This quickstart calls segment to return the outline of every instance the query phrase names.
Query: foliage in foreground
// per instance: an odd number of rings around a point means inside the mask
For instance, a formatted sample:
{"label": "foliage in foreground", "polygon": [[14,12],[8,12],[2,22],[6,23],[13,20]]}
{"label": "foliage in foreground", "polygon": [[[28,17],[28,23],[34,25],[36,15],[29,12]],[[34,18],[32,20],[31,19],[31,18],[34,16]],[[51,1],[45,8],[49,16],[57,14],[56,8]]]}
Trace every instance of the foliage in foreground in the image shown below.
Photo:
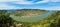
{"label": "foliage in foreground", "polygon": [[13,23],[13,19],[11,17],[10,18],[8,14],[5,13],[8,11],[0,11],[0,27],[8,27],[12,25]]}

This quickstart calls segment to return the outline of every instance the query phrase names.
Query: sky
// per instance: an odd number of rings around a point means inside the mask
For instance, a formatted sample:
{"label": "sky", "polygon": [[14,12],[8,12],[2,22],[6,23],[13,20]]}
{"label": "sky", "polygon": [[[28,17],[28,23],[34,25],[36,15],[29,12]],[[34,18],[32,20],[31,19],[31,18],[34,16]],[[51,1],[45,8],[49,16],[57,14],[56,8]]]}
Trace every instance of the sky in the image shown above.
{"label": "sky", "polygon": [[0,10],[4,10],[17,9],[35,9],[48,10],[60,10],[60,0],[0,0]]}

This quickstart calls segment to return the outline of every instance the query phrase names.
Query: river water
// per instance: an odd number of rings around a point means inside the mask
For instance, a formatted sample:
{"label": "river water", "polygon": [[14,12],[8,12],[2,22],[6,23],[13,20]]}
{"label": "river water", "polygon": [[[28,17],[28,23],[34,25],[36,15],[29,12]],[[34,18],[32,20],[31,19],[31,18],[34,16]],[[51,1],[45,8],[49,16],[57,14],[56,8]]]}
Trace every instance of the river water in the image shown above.
{"label": "river water", "polygon": [[49,17],[47,16],[53,13],[52,11],[49,11],[45,13],[44,14],[32,17],[19,17],[12,15],[9,16],[13,18],[11,19],[17,20],[15,21],[26,22],[36,22],[44,18]]}

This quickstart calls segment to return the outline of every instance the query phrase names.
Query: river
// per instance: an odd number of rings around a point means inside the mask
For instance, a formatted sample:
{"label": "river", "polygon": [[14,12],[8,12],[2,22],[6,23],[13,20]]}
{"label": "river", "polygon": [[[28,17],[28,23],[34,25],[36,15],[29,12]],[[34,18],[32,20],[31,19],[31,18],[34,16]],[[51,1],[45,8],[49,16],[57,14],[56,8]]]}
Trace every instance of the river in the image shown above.
{"label": "river", "polygon": [[45,13],[44,14],[33,17],[19,17],[12,15],[9,16],[13,18],[11,19],[17,20],[15,21],[26,22],[36,22],[44,18],[49,17],[47,16],[53,13],[52,11],[49,11]]}

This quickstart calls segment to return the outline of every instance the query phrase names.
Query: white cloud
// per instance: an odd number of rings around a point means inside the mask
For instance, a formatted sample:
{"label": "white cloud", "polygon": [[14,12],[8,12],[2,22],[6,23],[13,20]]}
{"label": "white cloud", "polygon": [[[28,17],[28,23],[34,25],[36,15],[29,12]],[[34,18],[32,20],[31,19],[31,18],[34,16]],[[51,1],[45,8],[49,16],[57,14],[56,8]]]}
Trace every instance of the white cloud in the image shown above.
{"label": "white cloud", "polygon": [[18,0],[12,3],[21,4],[32,4],[34,3],[23,0]]}
{"label": "white cloud", "polygon": [[34,1],[35,0],[31,0],[33,1],[31,2],[24,0],[0,0],[0,2],[12,2],[18,4],[37,4],[41,3],[52,2],[60,2],[60,0],[44,0],[37,2],[33,3]]}
{"label": "white cloud", "polygon": [[16,1],[18,0],[0,0],[0,2],[9,2]]}
{"label": "white cloud", "polygon": [[19,7],[11,6],[10,6],[6,4],[0,4],[0,10],[6,10],[13,9],[17,9]]}
{"label": "white cloud", "polygon": [[60,10],[60,6],[52,6],[50,7],[41,7],[42,10]]}
{"label": "white cloud", "polygon": [[49,0],[45,0],[37,2],[36,3],[36,4],[43,3],[49,2]]}
{"label": "white cloud", "polygon": [[60,2],[60,0],[49,0],[52,2]]}
{"label": "white cloud", "polygon": [[[6,4],[0,4],[0,10],[4,10],[15,9],[23,9],[23,7],[22,7],[10,6]],[[37,9],[48,10],[60,10],[60,6],[52,6],[50,7],[32,7],[32,9]],[[26,8],[28,8],[27,6]],[[31,8],[30,6],[29,8]]]}
{"label": "white cloud", "polygon": [[25,0],[0,0],[0,2],[10,2],[18,4],[32,4],[32,2],[29,2]]}
{"label": "white cloud", "polygon": [[[29,2],[24,0],[0,0],[0,2],[12,2],[12,3],[16,3],[16,4],[34,4],[33,2]],[[4,10],[5,9],[5,10],[8,10],[8,9],[20,9],[20,7],[12,6],[3,3],[2,4],[0,3],[0,10]],[[60,6],[54,6],[54,7],[45,7],[45,8],[44,7],[41,7],[41,8],[40,7],[34,7],[34,8],[40,8],[40,9],[44,9],[44,10],[60,10]],[[43,0],[43,1],[36,2],[35,4],[39,4],[39,3],[46,3],[46,2],[60,2],[60,0]],[[55,4],[52,4],[55,5]],[[28,7],[27,8],[28,8]],[[33,8],[33,7],[32,8]]]}
{"label": "white cloud", "polygon": [[45,0],[37,2],[36,1],[37,4],[41,3],[45,3],[48,2],[46,3],[51,2],[60,2],[60,0]]}

